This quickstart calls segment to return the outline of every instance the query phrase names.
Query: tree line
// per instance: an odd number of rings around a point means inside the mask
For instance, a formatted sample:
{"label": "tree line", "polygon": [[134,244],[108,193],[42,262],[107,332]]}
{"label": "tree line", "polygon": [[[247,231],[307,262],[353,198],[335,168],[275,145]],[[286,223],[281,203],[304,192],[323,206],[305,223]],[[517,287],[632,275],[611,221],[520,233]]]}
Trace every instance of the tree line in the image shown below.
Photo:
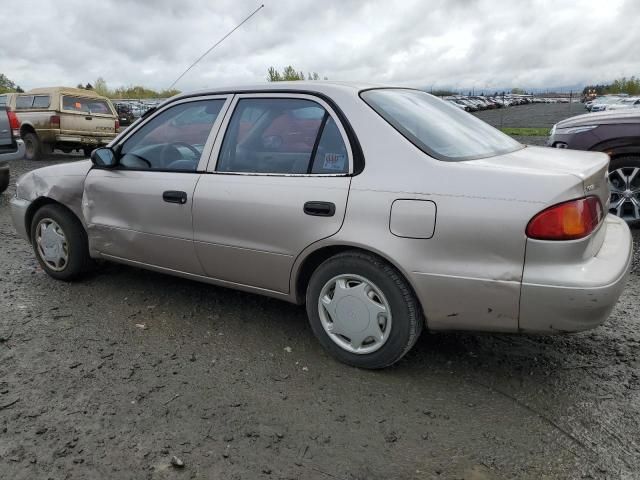
{"label": "tree line", "polygon": [[[284,81],[316,80],[320,80],[320,75],[316,72],[308,72],[306,79],[303,71],[296,71],[293,66],[290,65],[285,67],[281,72],[273,66],[269,67],[267,74],[267,81],[271,82]],[[329,80],[325,75],[324,80]]]}
{"label": "tree line", "polygon": [[83,86],[80,82],[77,86],[77,88],[95,91],[97,93],[108,98],[117,99],[123,99],[166,98],[179,94],[181,90],[173,89],[154,90],[140,85],[120,87],[113,89],[109,88],[105,80],[101,77],[95,80],[94,84],[88,83]]}
{"label": "tree line", "polygon": [[599,95],[620,93],[624,93],[630,95],[640,95],[640,78],[634,76],[628,77],[630,78],[624,77],[620,78],[613,81],[609,84],[598,84],[585,86],[583,90],[583,95],[595,94]]}

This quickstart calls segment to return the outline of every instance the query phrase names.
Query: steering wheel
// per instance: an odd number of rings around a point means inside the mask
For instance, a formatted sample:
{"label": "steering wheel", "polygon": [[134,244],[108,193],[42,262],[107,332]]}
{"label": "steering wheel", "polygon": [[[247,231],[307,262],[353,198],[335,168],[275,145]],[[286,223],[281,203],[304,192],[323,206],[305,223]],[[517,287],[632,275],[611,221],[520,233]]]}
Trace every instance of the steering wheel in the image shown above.
{"label": "steering wheel", "polygon": [[177,142],[172,142],[166,145],[165,148],[169,146],[180,146],[185,147],[189,150],[194,154],[195,158],[199,158],[201,154],[201,152],[197,150],[194,146],[185,142],[179,141],[175,141]]}

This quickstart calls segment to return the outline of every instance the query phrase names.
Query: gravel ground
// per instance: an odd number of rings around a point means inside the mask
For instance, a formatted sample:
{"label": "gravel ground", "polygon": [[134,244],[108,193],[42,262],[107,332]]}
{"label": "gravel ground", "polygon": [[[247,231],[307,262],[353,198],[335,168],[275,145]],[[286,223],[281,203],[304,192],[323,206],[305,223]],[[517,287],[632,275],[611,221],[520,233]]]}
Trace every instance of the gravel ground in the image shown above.
{"label": "gravel ground", "polygon": [[[456,333],[424,334],[412,352],[395,367],[379,372],[360,371],[335,362],[320,348],[307,325],[304,309],[274,300],[117,265],[106,265],[80,283],[55,282],[40,269],[29,246],[17,237],[10,223],[8,203],[13,187],[0,197],[0,477],[10,479],[180,479],[269,479],[500,479],[583,478],[602,479],[637,478],[640,467],[640,335],[638,250],[627,289],[609,320],[602,327],[587,333],[548,337]],[[57,155],[39,163],[20,161],[13,165],[16,174],[71,158]],[[170,465],[173,455],[185,463],[183,468]]]}

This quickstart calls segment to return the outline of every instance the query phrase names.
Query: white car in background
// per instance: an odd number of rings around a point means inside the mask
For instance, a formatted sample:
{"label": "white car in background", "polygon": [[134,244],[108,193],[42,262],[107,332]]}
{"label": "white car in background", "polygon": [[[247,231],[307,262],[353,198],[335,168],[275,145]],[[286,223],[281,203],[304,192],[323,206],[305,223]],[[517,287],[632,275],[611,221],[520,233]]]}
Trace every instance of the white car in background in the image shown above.
{"label": "white car in background", "polygon": [[620,100],[619,102],[606,105],[605,110],[609,111],[612,110],[622,110],[632,108],[640,108],[640,97],[631,97],[629,98],[625,98]]}

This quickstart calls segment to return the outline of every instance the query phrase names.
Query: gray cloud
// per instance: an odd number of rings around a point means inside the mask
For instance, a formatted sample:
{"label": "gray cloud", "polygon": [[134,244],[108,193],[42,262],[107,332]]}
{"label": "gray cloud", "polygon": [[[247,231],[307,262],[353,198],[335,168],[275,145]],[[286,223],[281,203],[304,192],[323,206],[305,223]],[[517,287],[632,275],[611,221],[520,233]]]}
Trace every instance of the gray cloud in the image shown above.
{"label": "gray cloud", "polygon": [[[305,72],[314,71],[335,80],[356,80],[440,87],[485,88],[510,86],[537,87],[603,82],[619,76],[640,74],[640,30],[636,25],[640,14],[640,2],[632,0],[585,1],[433,0],[373,1],[339,0],[264,0],[265,8],[202,61],[177,86],[184,90],[227,84],[263,81],[269,65],[280,67],[290,64]],[[165,89],[194,60],[259,4],[259,0],[103,0],[94,3],[83,0],[23,0],[11,19],[3,19],[0,35],[0,70],[25,88],[56,84],[73,85],[103,76],[111,87],[139,84]]]}

